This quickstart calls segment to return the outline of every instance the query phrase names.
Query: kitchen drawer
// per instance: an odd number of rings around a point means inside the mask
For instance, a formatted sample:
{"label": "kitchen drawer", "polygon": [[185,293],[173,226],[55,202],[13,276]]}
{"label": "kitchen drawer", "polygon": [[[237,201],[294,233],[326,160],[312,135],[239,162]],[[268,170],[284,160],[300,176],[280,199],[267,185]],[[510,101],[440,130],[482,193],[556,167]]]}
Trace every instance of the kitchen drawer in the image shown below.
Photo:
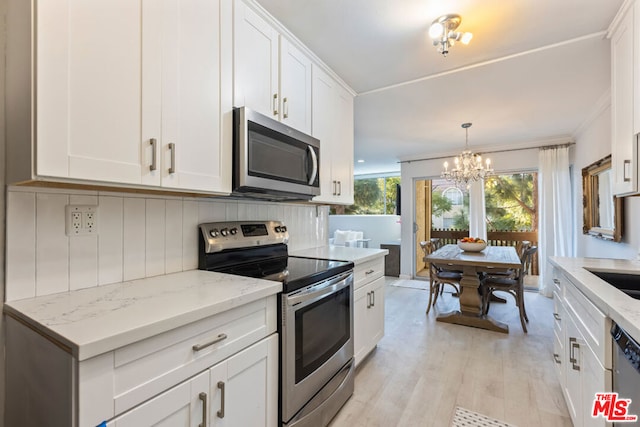
{"label": "kitchen drawer", "polygon": [[355,266],[354,273],[354,289],[357,289],[362,286],[384,275],[384,257],[380,257],[375,259]]}
{"label": "kitchen drawer", "polygon": [[612,350],[611,339],[609,333],[611,326],[611,321],[574,285],[564,276],[561,278],[563,287],[565,304],[568,314],[573,317],[577,327],[583,335],[586,343],[597,357],[600,363],[607,369],[611,369]]}
{"label": "kitchen drawer", "polygon": [[[94,399],[99,396],[101,402],[107,401],[114,412],[111,416],[125,411],[223,360],[276,331],[276,295],[250,303],[149,338],[86,361],[80,362],[80,398]],[[226,338],[207,346],[205,345],[226,335]],[[197,344],[205,347],[199,350],[193,349]],[[110,418],[103,415],[101,411],[104,420]]]}

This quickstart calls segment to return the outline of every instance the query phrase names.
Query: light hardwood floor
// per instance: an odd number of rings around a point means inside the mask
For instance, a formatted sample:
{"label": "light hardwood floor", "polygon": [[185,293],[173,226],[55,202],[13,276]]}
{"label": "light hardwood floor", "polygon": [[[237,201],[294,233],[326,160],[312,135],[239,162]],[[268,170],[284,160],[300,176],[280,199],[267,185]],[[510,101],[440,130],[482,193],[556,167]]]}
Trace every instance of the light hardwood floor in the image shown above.
{"label": "light hardwood floor", "polygon": [[[552,355],[553,333],[552,300],[531,292],[526,293],[525,298],[529,320],[528,334],[523,334],[514,302],[509,296],[507,304],[492,304],[490,314],[497,319],[509,324],[510,332],[505,334],[435,321],[436,313],[425,314],[429,293],[425,290],[391,286],[389,277],[385,288],[386,298],[385,335],[373,352],[358,368],[354,394],[330,424],[331,427],[420,426],[450,426],[456,405],[521,427],[536,426],[572,426],[554,369]],[[458,308],[458,300],[446,292],[436,306],[436,312]]]}

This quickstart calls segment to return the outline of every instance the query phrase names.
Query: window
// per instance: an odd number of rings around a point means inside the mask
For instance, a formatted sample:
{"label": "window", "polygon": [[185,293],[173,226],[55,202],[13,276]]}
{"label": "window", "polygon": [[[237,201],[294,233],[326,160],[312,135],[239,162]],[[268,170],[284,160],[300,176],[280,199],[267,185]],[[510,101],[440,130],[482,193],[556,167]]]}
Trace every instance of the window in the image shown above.
{"label": "window", "polygon": [[348,214],[361,215],[365,214],[392,215],[396,215],[396,200],[397,192],[400,182],[400,176],[357,178],[354,181],[354,204],[350,206],[331,206],[331,214]]}
{"label": "window", "polygon": [[485,181],[485,198],[487,231],[536,231],[538,222],[537,175],[536,172],[492,176]]}
{"label": "window", "polygon": [[447,188],[443,193],[444,198],[445,197],[451,202],[452,206],[458,206],[463,204],[463,193],[459,188],[455,187],[449,187],[451,188]]}
{"label": "window", "polygon": [[432,225],[432,229],[437,230],[468,230],[469,222],[468,216],[469,212],[469,193],[467,189],[460,189],[444,179],[435,179],[431,181],[432,188],[431,197]]}

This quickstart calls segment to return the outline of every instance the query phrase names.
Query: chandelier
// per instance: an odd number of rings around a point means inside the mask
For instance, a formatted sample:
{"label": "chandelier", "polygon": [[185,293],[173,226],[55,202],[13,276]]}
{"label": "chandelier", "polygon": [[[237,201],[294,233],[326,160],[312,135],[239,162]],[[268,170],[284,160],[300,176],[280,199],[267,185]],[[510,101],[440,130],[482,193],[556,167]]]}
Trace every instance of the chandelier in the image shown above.
{"label": "chandelier", "polygon": [[466,133],[465,145],[465,149],[459,156],[454,158],[454,166],[450,171],[448,162],[444,161],[444,169],[441,174],[442,178],[455,183],[459,187],[463,185],[468,188],[470,181],[476,181],[482,179],[492,174],[491,162],[489,158],[485,159],[486,166],[483,165],[481,156],[471,152],[468,147],[468,128],[472,126],[472,123],[464,123],[460,126],[465,129]]}
{"label": "chandelier", "polygon": [[450,47],[454,45],[456,41],[460,41],[465,45],[469,43],[473,36],[472,33],[467,32],[463,33],[455,31],[461,23],[461,19],[460,15],[454,14],[447,14],[449,15],[444,15],[434,20],[429,29],[429,35],[433,41],[433,45],[437,47],[438,51],[446,57],[449,51]]}

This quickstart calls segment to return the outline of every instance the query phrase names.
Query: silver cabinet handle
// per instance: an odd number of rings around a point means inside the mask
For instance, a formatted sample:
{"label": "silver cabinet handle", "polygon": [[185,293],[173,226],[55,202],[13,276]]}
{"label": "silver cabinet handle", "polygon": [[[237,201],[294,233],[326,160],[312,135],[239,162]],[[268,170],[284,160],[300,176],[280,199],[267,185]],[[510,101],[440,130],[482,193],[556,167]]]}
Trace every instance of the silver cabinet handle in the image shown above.
{"label": "silver cabinet handle", "polygon": [[367,295],[367,308],[368,310],[371,306],[371,292],[368,292]]}
{"label": "silver cabinet handle", "polygon": [[575,371],[580,371],[580,366],[576,363],[578,362],[576,357],[575,356],[574,350],[577,349],[579,350],[580,346],[577,342],[573,342],[572,344],[571,342],[573,358],[571,361],[572,365],[572,369],[577,370]]}
{"label": "silver cabinet handle", "polygon": [[220,418],[224,418],[225,414],[225,384],[222,380],[217,383],[217,388],[221,390],[221,405],[220,410],[217,411],[217,416]]}
{"label": "silver cabinet handle", "polygon": [[273,95],[273,115],[276,116],[278,115],[278,104],[277,97],[278,99],[278,95],[277,93]]}
{"label": "silver cabinet handle", "polygon": [[553,355],[555,363],[560,364],[561,364],[561,361],[558,354],[554,353]]}
{"label": "silver cabinet handle", "polygon": [[336,195],[340,196],[341,194],[341,181],[337,181],[338,185],[338,194]]}
{"label": "silver cabinet handle", "polygon": [[170,166],[168,170],[169,174],[171,174],[175,173],[175,144],[173,143],[169,143],[168,145],[171,155],[171,157]]}
{"label": "silver cabinet handle", "polygon": [[375,307],[375,291],[373,291],[371,292],[372,296],[372,302],[371,306],[374,307]]}
{"label": "silver cabinet handle", "polygon": [[150,171],[155,171],[157,168],[157,154],[156,156],[157,148],[157,139],[151,137],[150,142],[150,143],[152,151],[152,159],[150,167],[149,166]]}
{"label": "silver cabinet handle", "polygon": [[285,96],[283,99],[283,118],[288,118],[288,110],[287,99]]}
{"label": "silver cabinet handle", "polygon": [[308,146],[308,150],[313,162],[313,166],[311,176],[308,182],[308,185],[313,185],[314,182],[317,176],[318,170],[318,160],[315,151],[312,146]]}
{"label": "silver cabinet handle", "polygon": [[556,278],[554,278],[553,280],[553,284],[554,283],[558,285],[560,285],[560,280]]}
{"label": "silver cabinet handle", "polygon": [[365,275],[368,275],[374,273],[375,270],[371,269],[367,271],[366,270]]}
{"label": "silver cabinet handle", "polygon": [[226,334],[222,333],[217,336],[217,337],[210,341],[203,344],[197,344],[192,346],[193,351],[199,351],[224,340],[228,337]]}
{"label": "silver cabinet handle", "polygon": [[554,318],[559,321],[561,321],[561,318],[558,313],[553,313]]}
{"label": "silver cabinet handle", "polygon": [[337,195],[337,181],[333,180],[335,181],[332,181],[332,195]]}
{"label": "silver cabinet handle", "polygon": [[203,392],[199,392],[199,398],[202,402],[202,423],[197,427],[207,427],[207,394]]}
{"label": "silver cabinet handle", "polygon": [[630,182],[631,178],[632,177],[628,176],[628,172],[630,172],[631,160],[624,160],[623,163],[623,178],[624,182]]}

